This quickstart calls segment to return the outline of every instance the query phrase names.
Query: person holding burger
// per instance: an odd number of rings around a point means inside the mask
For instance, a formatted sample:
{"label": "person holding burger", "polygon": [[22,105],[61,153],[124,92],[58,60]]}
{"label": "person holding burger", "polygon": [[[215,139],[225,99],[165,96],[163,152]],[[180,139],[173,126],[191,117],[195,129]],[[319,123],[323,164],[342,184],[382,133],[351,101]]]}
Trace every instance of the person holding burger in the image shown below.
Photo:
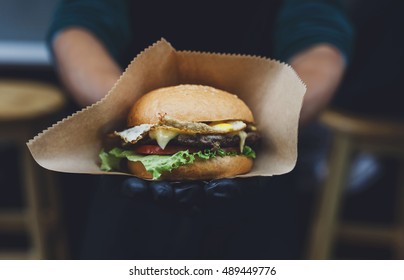
{"label": "person holding burger", "polygon": [[[301,126],[311,123],[329,103],[341,80],[350,57],[353,39],[352,27],[344,12],[343,5],[337,0],[257,0],[226,3],[212,0],[198,2],[182,1],[69,0],[62,0],[56,12],[48,34],[48,40],[60,78],[79,106],[87,106],[101,99],[110,90],[132,58],[149,45],[163,37],[172,43],[177,49],[264,56],[287,62],[292,66],[307,86],[300,119]],[[196,180],[173,184],[168,181],[145,181],[140,179],[109,176],[102,177],[90,214],[83,251],[79,258],[101,259],[299,259],[299,247],[296,241],[296,224],[294,212],[294,178],[292,174],[267,178]]]}

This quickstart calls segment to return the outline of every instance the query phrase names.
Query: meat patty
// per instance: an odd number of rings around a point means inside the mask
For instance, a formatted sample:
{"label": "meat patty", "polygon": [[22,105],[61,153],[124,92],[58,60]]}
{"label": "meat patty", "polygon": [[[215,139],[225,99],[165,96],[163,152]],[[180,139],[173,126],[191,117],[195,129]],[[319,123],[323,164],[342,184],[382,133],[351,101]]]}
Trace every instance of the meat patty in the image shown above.
{"label": "meat patty", "polygon": [[[239,145],[240,141],[240,137],[237,135],[220,135],[216,134],[212,135],[201,135],[203,134],[195,135],[190,135],[182,134],[171,140],[173,144],[184,145],[182,146],[205,147],[212,147],[217,146],[218,143],[220,147],[234,147]],[[248,145],[252,145],[259,140],[259,135],[255,132],[251,132],[247,134],[246,143]]]}
{"label": "meat patty", "polygon": [[[240,139],[239,135],[235,134],[231,135],[225,134],[196,134],[192,135],[188,134],[180,134],[170,141],[170,144],[175,145],[195,147],[202,148],[208,148],[220,146],[221,147],[238,147],[240,143]],[[245,143],[250,146],[254,146],[258,144],[260,137],[259,133],[255,132],[248,132],[247,135],[246,141]],[[155,140],[151,139],[147,137],[147,138],[142,139],[137,143],[142,144],[154,144]]]}

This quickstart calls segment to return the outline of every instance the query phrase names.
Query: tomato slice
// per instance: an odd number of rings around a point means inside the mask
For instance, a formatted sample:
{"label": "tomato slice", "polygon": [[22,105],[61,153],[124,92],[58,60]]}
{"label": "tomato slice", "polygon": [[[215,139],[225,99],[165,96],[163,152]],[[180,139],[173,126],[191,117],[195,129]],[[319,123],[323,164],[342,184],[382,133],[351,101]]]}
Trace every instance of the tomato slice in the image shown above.
{"label": "tomato slice", "polygon": [[137,153],[142,154],[146,154],[167,155],[171,155],[176,153],[180,151],[188,150],[191,152],[196,152],[197,150],[198,149],[182,146],[166,146],[163,150],[160,146],[156,145],[142,145],[135,147],[134,150]]}

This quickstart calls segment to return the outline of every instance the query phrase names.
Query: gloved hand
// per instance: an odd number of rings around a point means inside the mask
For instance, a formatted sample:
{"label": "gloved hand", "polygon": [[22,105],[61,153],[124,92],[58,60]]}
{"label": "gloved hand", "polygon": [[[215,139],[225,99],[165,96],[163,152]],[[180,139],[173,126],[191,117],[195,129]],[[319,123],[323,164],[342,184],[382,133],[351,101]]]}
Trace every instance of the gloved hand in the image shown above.
{"label": "gloved hand", "polygon": [[219,199],[228,200],[235,199],[250,193],[256,189],[257,181],[255,177],[251,178],[218,179],[207,182],[203,181],[194,181],[177,183],[173,183],[162,181],[149,182],[138,178],[130,178],[125,180],[122,185],[122,192],[127,196],[137,198],[152,197],[155,201],[162,202],[172,202],[185,205],[193,205],[207,199]]}

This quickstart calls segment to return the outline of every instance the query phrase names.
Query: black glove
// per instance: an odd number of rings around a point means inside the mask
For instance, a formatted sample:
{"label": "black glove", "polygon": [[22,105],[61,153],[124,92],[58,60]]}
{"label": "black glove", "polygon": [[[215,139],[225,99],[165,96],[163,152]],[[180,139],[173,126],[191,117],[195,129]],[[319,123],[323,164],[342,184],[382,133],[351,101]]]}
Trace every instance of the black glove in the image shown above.
{"label": "black glove", "polygon": [[235,199],[248,194],[255,190],[258,183],[255,177],[251,178],[218,179],[207,182],[201,181],[195,181],[176,183],[172,183],[164,181],[158,181],[150,182],[136,178],[130,178],[125,180],[122,185],[122,192],[127,196],[137,198],[152,197],[155,201],[162,202],[172,202],[187,205],[193,205],[207,199],[217,199],[228,200]]}

